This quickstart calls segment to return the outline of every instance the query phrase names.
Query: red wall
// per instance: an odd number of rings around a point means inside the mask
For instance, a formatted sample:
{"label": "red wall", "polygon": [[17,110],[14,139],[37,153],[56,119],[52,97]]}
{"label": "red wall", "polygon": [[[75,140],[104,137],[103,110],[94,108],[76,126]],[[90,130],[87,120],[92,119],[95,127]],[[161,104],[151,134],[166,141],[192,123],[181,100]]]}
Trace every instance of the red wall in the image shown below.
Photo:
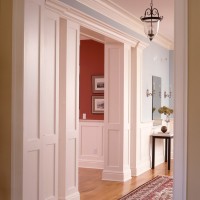
{"label": "red wall", "polygon": [[104,118],[104,114],[92,114],[92,96],[101,96],[104,94],[93,94],[92,91],[92,76],[95,75],[104,75],[104,44],[91,40],[81,40],[80,47],[80,119],[82,119],[83,115],[83,113],[86,113],[86,119],[95,120],[103,120]]}

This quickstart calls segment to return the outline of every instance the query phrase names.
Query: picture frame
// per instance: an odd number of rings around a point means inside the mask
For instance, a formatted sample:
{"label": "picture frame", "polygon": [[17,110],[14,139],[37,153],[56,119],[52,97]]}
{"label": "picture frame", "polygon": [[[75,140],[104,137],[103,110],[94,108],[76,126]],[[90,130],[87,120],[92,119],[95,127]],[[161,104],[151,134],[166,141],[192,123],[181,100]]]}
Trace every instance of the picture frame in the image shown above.
{"label": "picture frame", "polygon": [[98,76],[92,76],[92,92],[95,93],[104,93],[104,76],[100,75]]}
{"label": "picture frame", "polygon": [[104,114],[104,96],[92,96],[92,113],[95,114]]}

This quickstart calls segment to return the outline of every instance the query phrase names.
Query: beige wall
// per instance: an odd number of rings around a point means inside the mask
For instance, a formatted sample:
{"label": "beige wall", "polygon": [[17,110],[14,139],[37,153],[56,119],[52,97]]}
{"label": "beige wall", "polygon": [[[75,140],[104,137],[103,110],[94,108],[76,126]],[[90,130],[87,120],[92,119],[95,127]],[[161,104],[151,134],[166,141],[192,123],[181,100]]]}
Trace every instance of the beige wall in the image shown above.
{"label": "beige wall", "polygon": [[12,0],[0,0],[0,200],[10,200],[11,170],[11,78],[12,56],[12,18],[11,20],[12,14]]}
{"label": "beige wall", "polygon": [[200,186],[200,155],[199,157],[200,149],[200,92],[199,88],[200,84],[200,23],[200,0],[188,0],[189,6],[189,85],[188,108],[188,164],[188,195],[187,200],[200,200],[199,194]]}

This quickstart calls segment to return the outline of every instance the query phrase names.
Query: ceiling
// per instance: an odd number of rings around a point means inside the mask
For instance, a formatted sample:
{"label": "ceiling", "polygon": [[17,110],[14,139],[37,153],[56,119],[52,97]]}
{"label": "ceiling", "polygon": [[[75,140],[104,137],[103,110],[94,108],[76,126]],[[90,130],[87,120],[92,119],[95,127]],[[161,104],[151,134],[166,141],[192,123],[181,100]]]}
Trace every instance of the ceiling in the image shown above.
{"label": "ceiling", "polygon": [[[163,20],[161,21],[160,26],[159,33],[163,35],[165,37],[173,42],[174,40],[174,0],[153,0],[153,7],[157,8],[159,12],[160,16],[163,16]],[[120,7],[132,15],[139,19],[140,17],[144,15],[145,10],[150,7],[150,0],[106,0]]]}

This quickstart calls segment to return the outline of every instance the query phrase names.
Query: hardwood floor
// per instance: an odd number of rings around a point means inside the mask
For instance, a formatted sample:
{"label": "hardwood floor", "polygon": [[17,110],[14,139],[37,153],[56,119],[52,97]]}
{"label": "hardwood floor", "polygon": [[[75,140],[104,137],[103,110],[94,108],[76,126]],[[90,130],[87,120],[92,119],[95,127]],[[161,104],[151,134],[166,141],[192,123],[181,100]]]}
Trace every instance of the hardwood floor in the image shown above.
{"label": "hardwood floor", "polygon": [[170,172],[167,168],[167,163],[164,163],[158,166],[153,170],[152,169],[137,177],[132,177],[132,179],[124,183],[118,182],[106,181],[102,181],[101,178],[102,170],[96,169],[79,168],[79,189],[81,197],[81,200],[115,200],[123,196],[139,186],[150,180],[156,176],[158,175],[162,175],[173,176],[173,161],[172,159],[171,165],[171,169]]}

